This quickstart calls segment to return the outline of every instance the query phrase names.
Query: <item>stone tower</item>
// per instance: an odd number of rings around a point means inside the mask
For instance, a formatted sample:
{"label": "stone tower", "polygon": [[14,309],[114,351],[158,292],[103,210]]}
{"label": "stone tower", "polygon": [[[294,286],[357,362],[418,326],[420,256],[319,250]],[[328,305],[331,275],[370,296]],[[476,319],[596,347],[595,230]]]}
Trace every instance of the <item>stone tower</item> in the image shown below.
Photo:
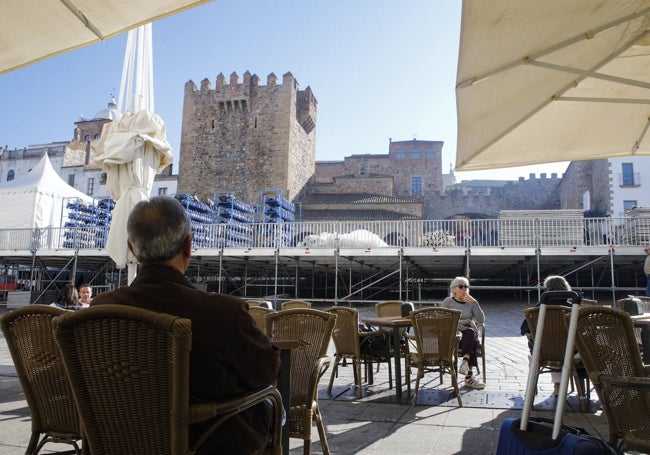
{"label": "stone tower", "polygon": [[237,199],[252,204],[258,203],[262,190],[281,190],[284,198],[293,200],[305,190],[315,171],[315,146],[317,102],[310,88],[301,91],[297,81],[290,72],[284,74],[281,85],[273,73],[268,75],[266,85],[259,85],[259,77],[247,71],[243,77],[243,83],[239,83],[237,74],[233,72],[227,84],[223,74],[218,74],[214,90],[208,78],[202,81],[200,89],[190,80],[185,85],[180,154],[178,193],[191,193],[203,198],[212,198],[215,192],[234,192]]}

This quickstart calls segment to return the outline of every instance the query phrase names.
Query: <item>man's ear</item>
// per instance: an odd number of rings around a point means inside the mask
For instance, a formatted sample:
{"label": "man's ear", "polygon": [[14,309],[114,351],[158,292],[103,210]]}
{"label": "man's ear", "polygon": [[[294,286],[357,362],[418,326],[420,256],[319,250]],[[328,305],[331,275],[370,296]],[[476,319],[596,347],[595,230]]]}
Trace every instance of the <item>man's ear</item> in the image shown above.
{"label": "man's ear", "polygon": [[191,258],[192,242],[192,236],[188,234],[183,243],[182,251],[185,256],[189,258],[190,256]]}

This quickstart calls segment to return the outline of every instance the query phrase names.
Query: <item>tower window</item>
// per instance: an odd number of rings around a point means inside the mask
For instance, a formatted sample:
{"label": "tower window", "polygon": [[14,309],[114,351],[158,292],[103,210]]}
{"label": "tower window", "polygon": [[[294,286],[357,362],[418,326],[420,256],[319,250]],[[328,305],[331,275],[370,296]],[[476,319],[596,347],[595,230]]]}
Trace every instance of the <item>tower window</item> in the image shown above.
{"label": "tower window", "polygon": [[74,186],[75,180],[75,175],[73,174],[69,174],[67,180],[67,181],[70,186]]}
{"label": "tower window", "polygon": [[398,160],[403,160],[406,158],[405,151],[402,149],[397,149],[395,154],[395,158]]}
{"label": "tower window", "polygon": [[14,170],[9,170],[7,174],[7,181],[11,181],[15,178],[15,174]]}
{"label": "tower window", "polygon": [[430,148],[426,150],[426,159],[429,160],[434,160],[435,158],[435,150],[432,148]]}
{"label": "tower window", "polygon": [[89,195],[93,195],[94,193],[94,189],[95,179],[93,178],[88,178],[87,187],[87,194]]}
{"label": "tower window", "polygon": [[416,148],[415,148],[411,150],[411,159],[414,160],[420,160],[421,158],[421,154],[420,149]]}

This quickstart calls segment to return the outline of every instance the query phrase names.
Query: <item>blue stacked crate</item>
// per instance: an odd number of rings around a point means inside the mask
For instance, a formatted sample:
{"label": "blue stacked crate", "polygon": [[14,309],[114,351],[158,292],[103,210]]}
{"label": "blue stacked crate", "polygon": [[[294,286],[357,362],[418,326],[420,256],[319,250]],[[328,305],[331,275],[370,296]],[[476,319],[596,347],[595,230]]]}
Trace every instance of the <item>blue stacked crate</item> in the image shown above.
{"label": "blue stacked crate", "polygon": [[107,197],[99,199],[95,205],[96,221],[97,225],[96,234],[96,247],[101,248],[105,247],[111,223],[112,215],[112,211],[115,206],[115,201]]}
{"label": "blue stacked crate", "polygon": [[209,248],[213,247],[212,234],[211,226],[214,219],[214,209],[211,201],[205,202],[193,195],[182,193],[174,196],[184,207],[190,218],[192,227],[193,245],[196,248]]}
{"label": "blue stacked crate", "polygon": [[261,192],[260,201],[260,205],[262,208],[262,221],[268,225],[264,230],[264,235],[263,244],[267,246],[279,247],[290,246],[293,235],[293,223],[295,220],[295,205],[287,199],[283,198],[281,190],[267,190]]}
{"label": "blue stacked crate", "polygon": [[87,204],[77,198],[68,198],[63,202],[67,211],[67,219],[64,224],[63,243],[63,248],[95,248],[95,231],[92,227],[96,225],[96,221],[95,206]]}
{"label": "blue stacked crate", "polygon": [[253,230],[252,223],[254,222],[255,210],[252,205],[243,202],[236,199],[234,193],[229,192],[225,193],[215,193],[216,209],[216,223],[223,226],[219,226],[220,246],[225,247],[239,247],[239,248],[252,246],[253,234]]}

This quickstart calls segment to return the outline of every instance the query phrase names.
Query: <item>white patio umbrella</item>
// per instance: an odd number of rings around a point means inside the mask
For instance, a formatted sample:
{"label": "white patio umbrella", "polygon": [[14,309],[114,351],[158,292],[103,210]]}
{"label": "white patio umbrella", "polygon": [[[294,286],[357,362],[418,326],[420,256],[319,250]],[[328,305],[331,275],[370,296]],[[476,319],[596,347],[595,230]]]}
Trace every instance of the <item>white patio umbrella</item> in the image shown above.
{"label": "white patio umbrella", "polygon": [[650,137],[648,130],[650,115],[650,0],[464,0],[463,5],[456,92],[458,123],[458,146],[455,169],[466,171],[565,161],[573,161],[632,155],[650,155]]}
{"label": "white patio umbrella", "polygon": [[128,264],[128,278],[129,284],[135,276],[135,260],[128,251],[126,226],[128,217],[134,205],[143,200],[148,200],[155,176],[174,160],[170,146],[166,139],[166,131],[164,123],[160,117],[153,113],[153,70],[151,48],[151,23],[129,32],[118,105],[118,111],[124,111],[120,118],[104,125],[100,139],[93,144],[94,159],[107,173],[107,185],[116,203],[112,213],[111,224],[106,249],[118,268],[123,268]]}
{"label": "white patio umbrella", "polygon": [[3,0],[0,5],[0,74],[11,71],[44,59],[116,36],[136,27],[205,3],[212,0]]}

